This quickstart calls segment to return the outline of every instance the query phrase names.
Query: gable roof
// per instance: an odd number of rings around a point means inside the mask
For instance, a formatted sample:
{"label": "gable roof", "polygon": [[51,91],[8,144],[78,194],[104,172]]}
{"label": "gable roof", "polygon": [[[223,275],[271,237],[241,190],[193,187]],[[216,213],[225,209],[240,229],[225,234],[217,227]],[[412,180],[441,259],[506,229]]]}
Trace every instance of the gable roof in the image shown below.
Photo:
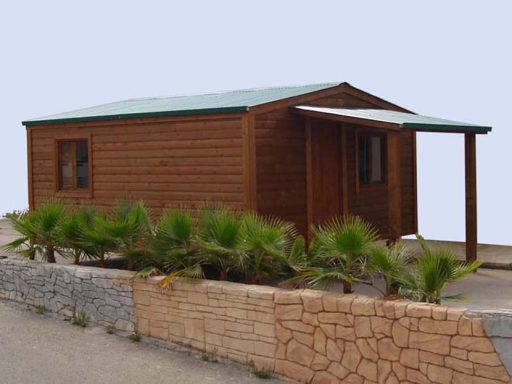
{"label": "gable roof", "polygon": [[163,116],[245,112],[255,106],[306,94],[319,91],[338,86],[343,83],[323,83],[308,85],[281,87],[259,88],[190,95],[166,97],[142,98],[120,101],[67,112],[23,121],[22,124],[27,126],[54,123],[78,122],[98,120],[114,120],[123,118],[144,117],[154,117]]}

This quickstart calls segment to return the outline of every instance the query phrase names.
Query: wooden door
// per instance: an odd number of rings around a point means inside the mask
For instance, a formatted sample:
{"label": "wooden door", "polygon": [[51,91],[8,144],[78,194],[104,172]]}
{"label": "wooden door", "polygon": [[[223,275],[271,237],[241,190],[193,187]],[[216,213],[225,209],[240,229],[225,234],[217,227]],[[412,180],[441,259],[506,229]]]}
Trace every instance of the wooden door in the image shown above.
{"label": "wooden door", "polygon": [[334,216],[345,214],[348,208],[347,199],[347,187],[343,176],[346,172],[346,151],[342,150],[346,141],[343,129],[338,123],[322,120],[312,120],[306,123],[308,164],[307,168],[308,198],[308,225],[322,223]]}

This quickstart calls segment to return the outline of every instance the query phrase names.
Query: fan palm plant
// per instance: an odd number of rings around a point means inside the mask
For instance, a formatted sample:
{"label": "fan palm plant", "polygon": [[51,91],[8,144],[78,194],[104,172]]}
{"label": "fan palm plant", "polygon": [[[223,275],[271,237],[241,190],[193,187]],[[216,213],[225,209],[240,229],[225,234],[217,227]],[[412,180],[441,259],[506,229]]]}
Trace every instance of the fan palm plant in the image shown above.
{"label": "fan palm plant", "polygon": [[312,228],[313,240],[310,250],[310,265],[301,269],[302,276],[311,286],[327,285],[337,281],[342,282],[344,293],[351,293],[353,284],[357,282],[370,283],[363,278],[368,255],[378,237],[377,231],[373,226],[357,216],[347,216],[342,218],[337,217],[332,219],[323,225]]}
{"label": "fan palm plant", "polygon": [[147,275],[156,268],[162,270],[169,275],[159,284],[164,288],[170,285],[175,277],[180,276],[195,278],[203,278],[202,259],[198,251],[193,229],[194,225],[193,220],[189,212],[182,209],[170,209],[163,214],[155,227],[153,235],[149,242],[150,248],[149,260],[150,266],[140,271],[140,275]]}
{"label": "fan palm plant", "polygon": [[239,212],[221,207],[205,206],[200,211],[200,231],[197,240],[205,263],[217,270],[220,280],[227,280],[229,273],[233,271],[241,272],[245,269],[246,257],[242,248],[242,220]]}
{"label": "fan palm plant", "polygon": [[385,284],[384,296],[398,295],[401,282],[408,273],[408,268],[413,259],[412,255],[402,243],[397,242],[388,247],[380,246],[376,246],[370,250],[366,272],[370,274],[376,274],[383,277]]}
{"label": "fan palm plant", "polygon": [[146,254],[144,246],[150,234],[151,226],[150,214],[143,201],[134,202],[128,201],[115,205],[113,212],[112,219],[122,225],[126,230],[120,234],[122,242],[121,252],[127,261],[128,270],[134,270],[134,264]]}
{"label": "fan palm plant", "polygon": [[119,250],[123,243],[122,240],[127,231],[127,227],[126,223],[114,219],[103,213],[97,213],[87,225],[83,225],[81,230],[79,243],[83,249],[86,249],[91,257],[98,259],[98,266],[104,268],[107,254]]}
{"label": "fan palm plant", "polygon": [[426,242],[421,236],[417,236],[423,252],[423,254],[417,259],[415,267],[402,281],[405,293],[416,298],[420,301],[439,304],[442,299],[450,299],[455,300],[463,298],[463,295],[442,296],[442,292],[446,285],[461,279],[476,271],[482,263],[478,261],[467,263],[459,261],[456,254],[452,251],[448,249],[431,249]]}
{"label": "fan palm plant", "polygon": [[291,277],[279,283],[282,285],[292,284],[293,288],[299,288],[305,281],[303,274],[303,270],[315,264],[311,256],[313,253],[308,251],[304,237],[299,235],[294,239],[289,251],[285,256],[284,263],[285,268],[290,272]]}
{"label": "fan palm plant", "polygon": [[36,242],[36,235],[33,224],[34,216],[33,211],[27,211],[29,210],[14,214],[8,216],[8,219],[14,229],[20,236],[2,247],[8,250],[15,251],[27,257],[31,260],[34,260],[38,249]]}
{"label": "fan palm plant", "polygon": [[79,209],[69,212],[67,216],[60,225],[57,237],[59,246],[59,252],[62,256],[72,258],[76,265],[80,264],[81,259],[85,257],[90,257],[92,251],[85,246],[83,242],[83,232],[84,230],[93,226],[97,212],[94,208],[88,206],[84,206]]}
{"label": "fan palm plant", "polygon": [[60,200],[52,200],[39,206],[36,211],[34,211],[33,216],[30,221],[31,228],[35,235],[35,242],[38,246],[40,248],[43,259],[50,263],[56,263],[55,252],[59,241],[58,236],[60,226],[67,217],[67,208]]}
{"label": "fan palm plant", "polygon": [[[295,234],[295,230],[293,225],[275,217],[263,217],[254,213],[247,213],[243,218],[241,229],[242,247],[247,259],[245,269],[247,276],[252,283],[259,283],[262,278],[267,278],[281,271],[286,261],[286,257],[289,253]],[[299,247],[300,243],[295,245]],[[296,248],[294,251],[299,252]]]}

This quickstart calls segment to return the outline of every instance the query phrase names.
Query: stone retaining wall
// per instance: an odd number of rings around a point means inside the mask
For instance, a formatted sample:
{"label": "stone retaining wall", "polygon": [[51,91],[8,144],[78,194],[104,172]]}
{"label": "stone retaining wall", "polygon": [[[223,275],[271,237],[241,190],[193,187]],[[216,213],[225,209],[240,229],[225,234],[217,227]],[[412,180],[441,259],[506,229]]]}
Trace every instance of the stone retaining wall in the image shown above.
{"label": "stone retaining wall", "polygon": [[34,306],[43,306],[47,310],[71,317],[77,311],[84,311],[98,323],[124,330],[136,329],[144,335],[192,347],[211,354],[274,371],[284,376],[307,383],[459,383],[494,384],[509,382],[512,368],[512,317],[510,313],[488,312],[471,312],[458,308],[400,301],[388,301],[353,295],[339,295],[315,290],[289,290],[216,281],[176,279],[170,289],[163,291],[158,287],[159,278],[133,280],[133,272],[66,265],[47,264],[22,260],[0,260],[0,297]]}
{"label": "stone retaining wall", "polygon": [[132,281],[133,273],[123,271],[102,269],[91,267],[51,264],[12,259],[0,260],[0,298],[8,299],[33,306],[42,307],[46,310],[70,317],[80,311],[86,312],[94,322],[107,326],[111,326],[117,329],[131,331],[135,326],[135,318],[133,312],[132,289]]}
{"label": "stone retaining wall", "polygon": [[191,283],[177,278],[170,290],[163,291],[156,285],[161,278],[152,278],[147,280],[137,280],[134,284],[134,294],[135,312],[138,319],[138,331],[142,334],[169,341],[184,344],[213,354],[219,357],[225,357],[246,364],[253,364],[273,370],[277,340],[275,336],[275,319],[274,288],[204,280]]}
{"label": "stone retaining wall", "polygon": [[209,281],[190,283],[185,280],[177,280],[169,291],[161,291],[157,285],[159,278],[153,278],[146,281],[136,281],[134,285],[134,300],[139,330],[142,334],[187,345],[244,363],[266,368],[300,382],[313,383],[464,383],[496,384],[509,382],[510,378],[490,338],[486,336],[485,323],[481,315],[456,308],[403,301],[387,301],[351,295],[337,295],[319,291],[307,290],[289,291],[268,287]]}
{"label": "stone retaining wall", "polygon": [[512,374],[512,312],[508,311],[479,311],[478,314],[483,319],[485,331],[488,337],[490,337],[492,342],[504,365],[510,374]]}
{"label": "stone retaining wall", "polygon": [[363,297],[338,296],[314,291],[297,292],[276,292],[276,333],[278,341],[276,356],[276,371],[305,382],[311,382],[376,383],[497,383],[509,381],[509,376],[492,343],[485,333],[483,319],[463,309],[401,301],[387,301]]}

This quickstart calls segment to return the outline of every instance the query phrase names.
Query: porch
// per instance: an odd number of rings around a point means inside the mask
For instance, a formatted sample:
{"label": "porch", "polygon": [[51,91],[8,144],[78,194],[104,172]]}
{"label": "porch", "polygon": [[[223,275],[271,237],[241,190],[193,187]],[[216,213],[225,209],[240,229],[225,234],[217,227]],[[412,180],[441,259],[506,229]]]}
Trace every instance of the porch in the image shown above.
{"label": "porch", "polygon": [[375,224],[384,238],[394,241],[404,235],[418,233],[416,178],[416,132],[454,133],[465,135],[465,257],[468,262],[477,259],[477,193],[476,168],[476,135],[490,133],[491,127],[470,124],[418,115],[413,113],[378,109],[335,108],[300,105],[292,108],[292,112],[305,117],[307,173],[307,215],[308,227],[322,222],[335,215],[357,214]]}

